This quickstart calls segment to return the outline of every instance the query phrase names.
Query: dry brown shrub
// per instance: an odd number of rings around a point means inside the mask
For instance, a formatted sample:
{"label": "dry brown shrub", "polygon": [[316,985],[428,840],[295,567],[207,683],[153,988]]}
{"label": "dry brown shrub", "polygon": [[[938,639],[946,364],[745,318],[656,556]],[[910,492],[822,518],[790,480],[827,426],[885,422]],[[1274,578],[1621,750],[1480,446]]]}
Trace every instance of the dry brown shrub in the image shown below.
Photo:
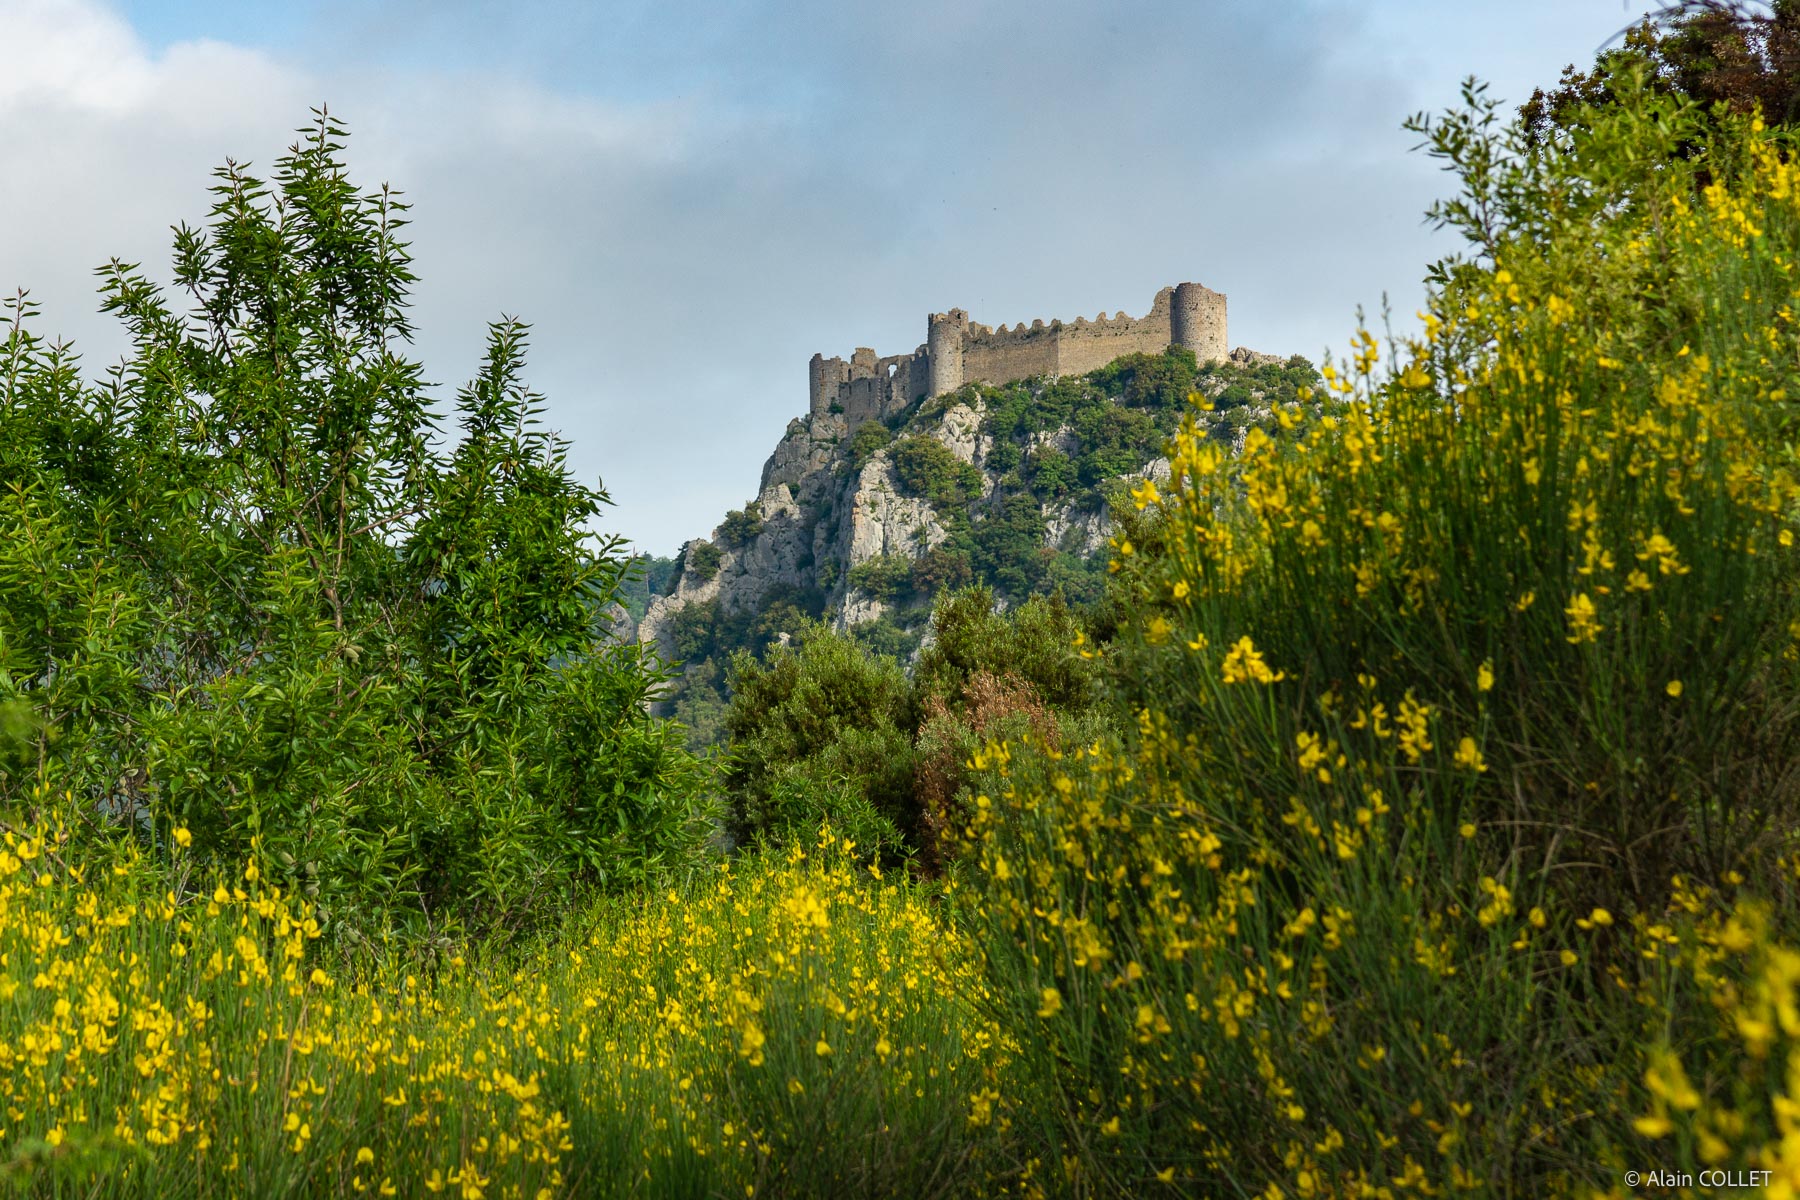
{"label": "dry brown shrub", "polygon": [[920,807],[921,871],[934,876],[955,853],[957,834],[968,816],[955,801],[967,774],[967,759],[989,736],[1027,731],[1041,743],[1054,749],[1059,736],[1055,718],[1031,684],[1014,673],[973,672],[956,696],[931,695],[924,702],[916,745],[914,796]]}

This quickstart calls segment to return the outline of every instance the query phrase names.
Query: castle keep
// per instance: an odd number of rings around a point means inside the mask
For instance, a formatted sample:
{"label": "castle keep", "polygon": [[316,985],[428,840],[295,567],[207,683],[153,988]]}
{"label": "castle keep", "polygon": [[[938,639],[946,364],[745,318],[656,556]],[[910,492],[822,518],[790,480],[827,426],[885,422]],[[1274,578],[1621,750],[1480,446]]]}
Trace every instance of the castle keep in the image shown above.
{"label": "castle keep", "polygon": [[907,354],[878,358],[872,349],[858,347],[848,361],[815,353],[809,364],[810,412],[816,415],[836,406],[852,423],[897,412],[919,396],[937,396],[973,382],[1001,384],[1032,376],[1079,374],[1100,368],[1121,355],[1137,352],[1156,354],[1176,345],[1192,349],[1201,362],[1224,360],[1228,348],[1225,295],[1191,282],[1159,290],[1144,318],[1117,315],[1033,323],[995,329],[971,321],[962,309],[929,316],[926,343]]}

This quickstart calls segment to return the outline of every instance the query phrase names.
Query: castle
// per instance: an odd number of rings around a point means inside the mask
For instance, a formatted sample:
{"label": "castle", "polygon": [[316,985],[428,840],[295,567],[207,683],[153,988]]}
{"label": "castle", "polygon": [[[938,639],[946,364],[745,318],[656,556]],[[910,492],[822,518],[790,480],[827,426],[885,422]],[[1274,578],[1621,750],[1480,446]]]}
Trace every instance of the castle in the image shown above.
{"label": "castle", "polygon": [[871,348],[857,347],[849,361],[816,353],[809,363],[810,412],[842,411],[851,423],[899,412],[915,399],[940,395],[976,381],[996,385],[1032,376],[1079,374],[1098,369],[1121,355],[1137,352],[1159,354],[1171,346],[1189,347],[1202,362],[1223,360],[1227,355],[1226,296],[1189,281],[1157,292],[1147,316],[1134,319],[1121,312],[1110,318],[1042,321],[995,329],[971,321],[961,308],[928,316],[927,342],[908,354],[878,358]]}

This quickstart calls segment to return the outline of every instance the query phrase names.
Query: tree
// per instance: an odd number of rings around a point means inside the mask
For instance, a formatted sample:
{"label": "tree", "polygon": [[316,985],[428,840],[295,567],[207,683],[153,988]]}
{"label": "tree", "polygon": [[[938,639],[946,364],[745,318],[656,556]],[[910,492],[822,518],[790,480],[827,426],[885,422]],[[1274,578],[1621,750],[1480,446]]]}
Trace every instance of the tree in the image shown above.
{"label": "tree", "polygon": [[717,574],[723,560],[723,552],[719,546],[709,541],[697,539],[684,546],[683,570],[701,583],[710,582]]}
{"label": "tree", "polygon": [[891,450],[893,464],[901,486],[909,494],[926,498],[934,505],[946,509],[968,504],[980,496],[982,481],[980,471],[962,460],[942,442],[926,434],[918,434],[900,441]]}
{"label": "tree", "polygon": [[1775,0],[1763,5],[1734,0],[1680,0],[1625,32],[1621,46],[1603,51],[1589,70],[1566,67],[1555,90],[1537,89],[1520,110],[1521,124],[1533,142],[1543,145],[1561,131],[1582,124],[1582,108],[1610,106],[1619,100],[1620,82],[1627,74],[1638,74],[1651,89],[1742,114],[1758,110],[1773,124],[1792,124],[1800,120],[1800,0]]}
{"label": "tree", "polygon": [[731,707],[725,723],[734,744],[725,781],[732,792],[732,822],[738,837],[778,842],[817,831],[807,827],[828,819],[866,847],[883,841],[896,848],[913,833],[916,824],[910,803],[912,758],[907,679],[895,659],[873,656],[849,637],[815,623],[804,630],[799,646],[775,646],[765,663],[739,651],[731,667]]}
{"label": "tree", "polygon": [[720,543],[734,549],[742,548],[761,533],[764,523],[759,504],[753,501],[741,510],[731,510],[722,523],[719,532]]}
{"label": "tree", "polygon": [[588,531],[609,498],[569,475],[563,442],[538,426],[542,399],[523,385],[526,326],[508,317],[491,326],[484,370],[457,397],[458,445],[439,453],[422,367],[405,357],[411,272],[398,193],[357,191],[341,159],[345,128],[321,109],[266,182],[230,160],[217,173],[208,225],[175,230],[174,277],[189,303],[181,313],[130,263],[101,268],[105,307],[126,322],[133,351],[98,389],[81,385],[68,350],[36,339],[22,297],[0,356],[0,431],[8,485],[0,502],[0,707],[7,715],[0,802],[15,819],[43,817],[44,796],[69,796],[67,819],[159,844],[169,827],[187,827],[201,856],[229,864],[260,856],[265,874],[318,897],[328,921],[363,934],[389,921],[524,923],[577,882],[620,883],[677,864],[699,844],[696,770],[673,731],[648,721],[642,703],[657,677],[635,648],[610,643],[603,616],[627,567],[618,540]]}

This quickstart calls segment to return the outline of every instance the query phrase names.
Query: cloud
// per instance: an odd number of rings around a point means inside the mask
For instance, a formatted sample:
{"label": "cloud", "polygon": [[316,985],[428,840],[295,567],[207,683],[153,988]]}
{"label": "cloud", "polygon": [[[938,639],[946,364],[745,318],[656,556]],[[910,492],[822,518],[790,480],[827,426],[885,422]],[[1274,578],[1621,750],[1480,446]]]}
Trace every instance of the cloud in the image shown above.
{"label": "cloud", "polygon": [[359,77],[212,40],[182,41],[154,50],[113,10],[82,0],[2,0],[0,21],[0,159],[10,166],[0,178],[0,286],[28,288],[43,311],[39,330],[73,338],[94,373],[126,349],[121,330],[97,312],[92,270],[114,256],[144,264],[149,276],[166,280],[171,224],[204,222],[211,172],[229,156],[267,170],[322,99],[352,114],[351,169],[362,185],[393,179],[417,204],[414,247],[423,279],[416,293],[419,353],[432,377],[452,387],[476,369],[486,323],[505,312],[537,319],[558,337],[539,336],[535,380],[557,396],[551,420],[583,438],[576,462],[588,477],[609,473],[593,444],[605,431],[592,426],[595,324],[611,326],[603,341],[629,346],[634,307],[586,247],[603,225],[615,239],[634,223],[619,214],[655,207],[658,192],[685,173],[695,114],[680,103],[609,104],[548,91],[527,81],[457,72],[400,71]]}
{"label": "cloud", "polygon": [[1391,289],[1402,312],[1416,304],[1423,263],[1443,247],[1418,220],[1441,181],[1397,127],[1407,110],[1449,100],[1442,79],[1425,88],[1413,26],[1442,19],[1408,1],[1368,7],[1326,0],[1287,4],[938,0],[903,6],[803,0],[623,0],[614,4],[324,0],[287,15],[278,44],[212,40],[204,10],[185,28],[162,18],[152,43],[101,0],[0,0],[0,286],[29,285],[46,309],[42,327],[74,335],[95,364],[118,354],[123,339],[95,310],[90,269],[115,254],[162,272],[170,223],[204,219],[210,171],[228,155],[267,167],[322,99],[351,124],[351,171],[364,186],[392,180],[414,202],[418,355],[447,393],[477,368],[485,324],[504,311],[534,323],[531,374],[584,477],[602,477],[618,502],[608,522],[649,549],[666,553],[754,495],[761,463],[805,399],[805,360],[867,344],[891,354],[923,341],[925,313],[958,304],[989,323],[1144,308],[1158,286],[1192,278],[1229,293],[1234,344],[1313,354],[1350,334],[1355,306]]}
{"label": "cloud", "polygon": [[167,249],[169,224],[201,209],[210,170],[232,151],[269,144],[272,136],[306,114],[304,75],[262,54],[207,40],[185,43],[153,57],[116,13],[76,0],[4,0],[0,5],[0,108],[0,157],[9,167],[0,177],[0,261],[6,277],[0,286],[31,288],[52,325],[87,341],[105,338],[93,310],[90,270],[114,254],[134,259]]}

